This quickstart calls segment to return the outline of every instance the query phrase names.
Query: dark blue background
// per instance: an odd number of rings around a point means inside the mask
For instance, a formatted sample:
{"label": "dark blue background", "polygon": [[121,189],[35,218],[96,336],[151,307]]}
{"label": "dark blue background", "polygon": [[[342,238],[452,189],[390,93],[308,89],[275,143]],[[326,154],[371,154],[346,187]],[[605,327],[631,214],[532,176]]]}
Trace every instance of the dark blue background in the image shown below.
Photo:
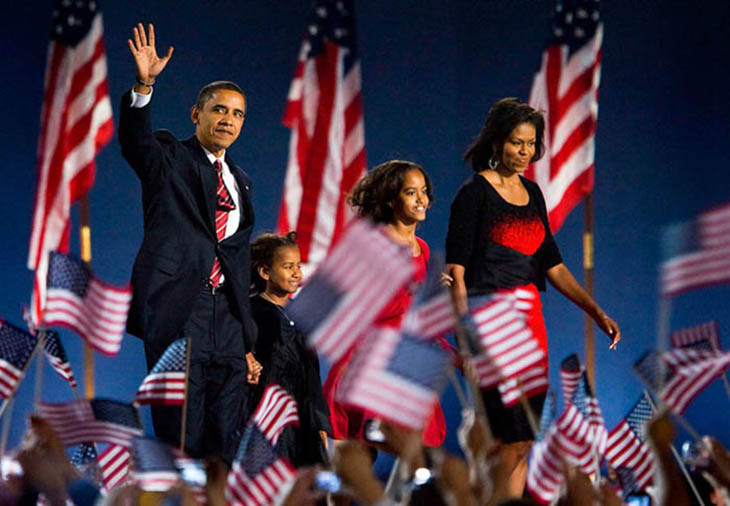
{"label": "dark blue background", "polygon": [[[605,28],[596,157],[596,290],[598,302],[621,324],[624,338],[617,352],[608,352],[606,338],[597,335],[596,389],[609,428],[614,426],[638,397],[642,387],[630,367],[639,354],[655,344],[657,319],[657,273],[660,227],[729,199],[727,93],[730,46],[727,41],[730,4],[724,1],[697,2],[605,2],[601,8]],[[470,171],[461,161],[462,152],[480,128],[489,105],[502,96],[527,98],[548,32],[551,2],[542,0],[416,1],[369,0],[356,5],[362,68],[368,166],[395,157],[421,162],[435,181],[436,202],[420,232],[435,251],[443,249],[450,200]],[[193,132],[188,113],[200,86],[215,79],[232,79],[244,87],[249,100],[246,125],[231,154],[252,177],[258,232],[271,231],[275,225],[287,157],[289,133],[280,121],[309,9],[306,0],[233,1],[145,1],[103,2],[110,91],[116,112],[121,94],[133,84],[134,67],[125,41],[137,20],[156,23],[160,52],[171,43],[176,54],[156,83],[153,105],[154,124],[185,138]],[[35,183],[36,151],[51,2],[25,1],[6,6],[1,24],[5,53],[2,65],[2,151],[4,164],[0,232],[3,241],[0,316],[19,324],[21,306],[29,300],[32,276],[25,266]],[[96,184],[90,195],[94,271],[103,279],[119,284],[127,283],[142,231],[140,188],[134,175],[121,157],[116,138],[99,155]],[[97,356],[96,394],[130,400],[145,373],[141,341],[126,336],[120,355],[113,359]],[[543,300],[550,344],[551,373],[555,386],[559,361],[571,352],[583,350],[583,315],[550,288]],[[728,287],[716,287],[681,296],[673,302],[672,323],[676,328],[717,318],[724,333],[729,334]],[[725,417],[730,403],[719,381],[690,406],[687,417],[699,432],[710,432],[730,443]],[[582,205],[569,216],[557,238],[567,265],[582,279]],[[13,417],[11,441],[17,441],[32,405],[34,366],[20,389]],[[46,367],[44,374],[43,400],[70,400],[72,391]],[[460,407],[449,390],[443,398],[449,427],[449,447],[454,447]],[[78,377],[83,376],[81,339],[65,330],[62,335]]]}

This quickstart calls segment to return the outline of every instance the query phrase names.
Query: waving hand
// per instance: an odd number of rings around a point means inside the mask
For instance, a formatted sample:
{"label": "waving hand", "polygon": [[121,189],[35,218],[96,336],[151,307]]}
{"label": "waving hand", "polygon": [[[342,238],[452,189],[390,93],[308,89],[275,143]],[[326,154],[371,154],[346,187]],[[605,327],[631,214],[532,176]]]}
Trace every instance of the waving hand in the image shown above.
{"label": "waving hand", "polygon": [[162,57],[158,56],[155,45],[155,35],[153,23],[148,25],[148,34],[146,34],[142,24],[140,22],[133,30],[133,39],[128,39],[128,45],[133,56],[137,71],[137,76],[139,80],[149,85],[153,84],[156,76],[160,74],[170,59],[174,50],[172,46],[169,47],[166,54]]}

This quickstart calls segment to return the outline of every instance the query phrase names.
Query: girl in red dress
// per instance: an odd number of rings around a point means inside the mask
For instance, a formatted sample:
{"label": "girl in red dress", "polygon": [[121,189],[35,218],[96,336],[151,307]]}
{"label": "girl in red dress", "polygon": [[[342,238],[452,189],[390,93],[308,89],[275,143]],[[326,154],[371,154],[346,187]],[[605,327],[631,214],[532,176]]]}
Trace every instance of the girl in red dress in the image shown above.
{"label": "girl in red dress", "polygon": [[[408,161],[392,160],[379,165],[361,179],[354,188],[347,202],[356,210],[357,215],[385,225],[385,232],[394,243],[402,245],[411,251],[415,270],[412,280],[400,289],[381,312],[374,322],[376,326],[398,327],[410,306],[417,285],[425,279],[429,255],[428,245],[415,234],[416,226],[425,219],[427,210],[433,200],[431,181],[423,168],[416,164]],[[365,422],[377,417],[359,409],[343,405],[335,400],[336,392],[357,345],[355,345],[339,360],[332,365],[323,387],[324,393],[330,408],[332,431],[330,435],[333,439],[364,439]],[[445,423],[440,404],[436,401],[432,415],[427,420],[422,437],[426,446],[438,446],[442,444],[445,436]]]}

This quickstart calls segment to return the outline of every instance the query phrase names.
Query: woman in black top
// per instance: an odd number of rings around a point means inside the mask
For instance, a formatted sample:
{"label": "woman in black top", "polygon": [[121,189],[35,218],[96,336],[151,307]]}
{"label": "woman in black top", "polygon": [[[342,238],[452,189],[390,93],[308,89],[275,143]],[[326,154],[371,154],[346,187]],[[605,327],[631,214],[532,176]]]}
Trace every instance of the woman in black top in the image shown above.
{"label": "woman in black top", "polygon": [[[615,348],[620,339],[619,327],[582,288],[564,264],[550,230],[544,199],[538,186],[521,175],[533,161],[539,160],[544,151],[543,137],[544,120],[541,114],[514,97],[497,101],[490,110],[481,132],[465,154],[465,160],[471,162],[475,174],[463,184],[452,203],[446,246],[447,273],[458,312],[463,315],[468,311],[467,296],[488,294],[507,289],[518,289],[518,297],[529,299],[531,308],[527,313],[527,323],[547,356],[547,344],[538,291],[545,291],[545,277],[565,296],[590,315],[611,340],[610,348]],[[522,497],[527,469],[527,456],[534,438],[521,405],[505,408],[496,389],[482,392],[492,431],[503,443],[500,454],[503,465],[512,470],[508,482],[496,484],[496,495],[503,497]],[[544,394],[532,398],[530,404],[539,414],[544,398]]]}

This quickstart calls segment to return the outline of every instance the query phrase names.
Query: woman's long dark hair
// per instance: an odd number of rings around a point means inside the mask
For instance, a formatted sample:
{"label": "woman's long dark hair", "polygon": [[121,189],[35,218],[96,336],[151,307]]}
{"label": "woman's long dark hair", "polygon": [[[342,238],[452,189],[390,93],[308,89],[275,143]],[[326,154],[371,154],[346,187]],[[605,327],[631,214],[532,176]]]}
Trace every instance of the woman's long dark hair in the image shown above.
{"label": "woman's long dark hair", "polygon": [[498,100],[490,109],[482,129],[464,155],[464,160],[470,162],[474,171],[479,171],[490,168],[489,161],[495,155],[500,158],[502,146],[514,129],[522,123],[530,123],[536,130],[536,140],[535,153],[530,162],[538,161],[543,155],[545,150],[544,141],[545,122],[542,113],[516,98],[509,97]]}
{"label": "woman's long dark hair", "polygon": [[347,202],[355,209],[358,216],[369,218],[377,223],[392,223],[395,218],[393,206],[402,188],[407,173],[412,170],[418,170],[422,173],[426,186],[426,192],[429,199],[429,206],[433,201],[433,192],[431,180],[423,168],[414,162],[399,160],[391,160],[378,165],[359,180],[348,197]]}

